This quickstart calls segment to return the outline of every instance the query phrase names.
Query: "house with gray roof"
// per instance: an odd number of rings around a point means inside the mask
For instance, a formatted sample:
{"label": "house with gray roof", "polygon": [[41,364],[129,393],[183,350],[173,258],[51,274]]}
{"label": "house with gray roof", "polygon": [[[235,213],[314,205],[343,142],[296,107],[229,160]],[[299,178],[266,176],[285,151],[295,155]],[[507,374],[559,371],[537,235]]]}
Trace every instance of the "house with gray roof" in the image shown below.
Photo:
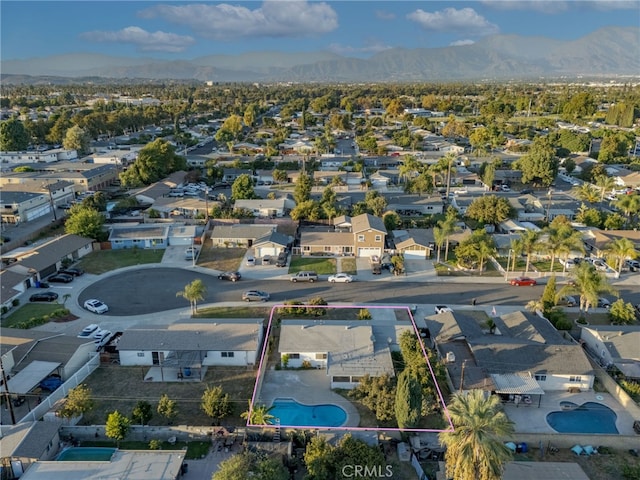
{"label": "house with gray roof", "polygon": [[48,194],[41,192],[17,191],[8,191],[3,188],[0,194],[0,201],[3,206],[1,215],[3,223],[12,224],[17,224],[34,220],[50,213],[52,209],[51,203]]}
{"label": "house with gray roof", "polygon": [[214,247],[252,247],[256,240],[264,237],[277,230],[277,225],[273,224],[226,224],[224,225],[215,225],[211,233],[211,240]]}
{"label": "house with gray roof", "polygon": [[592,390],[594,381],[594,371],[581,346],[555,329],[546,318],[526,312],[515,312],[497,317],[491,317],[491,325],[463,312],[448,312],[426,317],[425,320],[432,344],[445,360],[454,390],[469,390],[478,388],[501,394],[519,394],[540,395],[547,391],[559,391],[571,389]]}
{"label": "house with gray roof", "polygon": [[276,198],[278,199],[244,199],[236,200],[234,204],[234,209],[242,209],[250,211],[255,217],[265,217],[269,218],[282,217],[288,214],[296,205],[295,201],[286,197]]}
{"label": "house with gray roof", "polygon": [[46,461],[53,460],[58,453],[60,440],[59,431],[61,422],[49,421],[21,422],[4,431],[0,439],[0,450],[2,459],[3,471],[9,475],[5,478],[17,478],[33,464],[38,461]]}
{"label": "house with gray roof", "polygon": [[112,224],[110,227],[109,241],[113,250],[135,248],[144,248],[165,249],[168,245],[168,239],[170,228],[170,224]]}
{"label": "house with gray roof", "polygon": [[263,319],[251,318],[247,319],[208,319],[204,321],[190,320],[178,321],[170,325],[139,327],[125,330],[117,345],[120,362],[122,366],[157,366],[163,368],[176,369],[182,372],[193,372],[195,377],[202,379],[207,367],[216,366],[247,366],[256,364],[264,336]]}
{"label": "house with gray roof", "polygon": [[599,363],[606,368],[615,367],[627,378],[640,381],[640,327],[633,325],[626,326],[618,325],[590,325],[580,328],[580,340],[594,357],[598,359]]}
{"label": "house with gray roof", "polygon": [[276,231],[272,231],[263,237],[256,239],[253,245],[255,256],[259,258],[267,256],[276,256],[280,253],[285,251],[289,245],[293,242],[293,238],[289,236]]}
{"label": "house with gray roof", "polygon": [[[331,388],[355,388],[362,377],[367,374],[374,377],[386,374],[394,375],[391,353],[391,344],[395,340],[376,333],[375,326],[363,321],[282,320],[278,350],[282,364],[292,368],[299,368],[305,365],[311,368],[324,370],[331,381]],[[412,328],[408,324],[403,328]]]}

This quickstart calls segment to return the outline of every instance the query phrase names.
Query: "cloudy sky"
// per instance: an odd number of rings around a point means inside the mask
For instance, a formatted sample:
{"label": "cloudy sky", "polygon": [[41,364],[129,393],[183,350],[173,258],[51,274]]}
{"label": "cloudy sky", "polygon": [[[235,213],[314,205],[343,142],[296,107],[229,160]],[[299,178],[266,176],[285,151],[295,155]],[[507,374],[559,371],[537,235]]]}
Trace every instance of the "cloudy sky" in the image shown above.
{"label": "cloudy sky", "polygon": [[640,0],[479,0],[474,2],[456,1],[338,1],[282,0],[216,2],[94,1],[1,1],[0,6],[1,22],[1,60],[22,59],[70,53],[92,52],[117,56],[189,59],[212,54],[230,54],[268,50],[295,52],[325,50],[349,56],[366,57],[389,48],[428,48],[472,43],[487,35],[514,34],[562,39],[575,39],[607,26],[640,26]]}

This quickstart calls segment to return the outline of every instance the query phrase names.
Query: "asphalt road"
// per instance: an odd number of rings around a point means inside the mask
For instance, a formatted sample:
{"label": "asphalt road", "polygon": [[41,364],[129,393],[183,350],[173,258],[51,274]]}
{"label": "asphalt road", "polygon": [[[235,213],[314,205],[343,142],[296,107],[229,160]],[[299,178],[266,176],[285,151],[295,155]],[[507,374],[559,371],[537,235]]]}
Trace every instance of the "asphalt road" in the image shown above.
{"label": "asphalt road", "polygon": [[[325,281],[314,283],[294,283],[284,280],[259,280],[243,279],[236,283],[218,279],[214,276],[190,270],[160,267],[126,272],[102,279],[84,289],[78,297],[80,306],[87,298],[98,298],[110,306],[109,316],[140,315],[188,307],[188,301],[176,296],[176,292],[183,290],[186,285],[198,277],[207,286],[207,294],[201,304],[241,301],[242,292],[251,289],[265,290],[271,294],[271,304],[292,300],[306,300],[319,295],[331,303],[400,304],[470,304],[475,297],[479,305],[525,305],[528,301],[541,297],[544,286],[526,287],[515,287],[505,284],[484,284],[400,282],[354,282],[350,284],[330,284]],[[621,295],[627,301],[640,304],[640,293],[622,288]]]}

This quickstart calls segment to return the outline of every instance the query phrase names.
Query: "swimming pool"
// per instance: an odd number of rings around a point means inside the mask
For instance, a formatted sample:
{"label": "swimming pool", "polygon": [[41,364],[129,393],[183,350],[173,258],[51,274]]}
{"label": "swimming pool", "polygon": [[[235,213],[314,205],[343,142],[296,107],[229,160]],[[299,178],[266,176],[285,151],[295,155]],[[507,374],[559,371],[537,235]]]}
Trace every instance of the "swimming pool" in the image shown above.
{"label": "swimming pool", "polygon": [[594,402],[587,402],[579,406],[574,404],[576,408],[571,408],[570,402],[564,402],[561,406],[565,410],[552,412],[547,415],[546,420],[550,427],[560,433],[574,433],[615,434],[619,433],[616,427],[617,414],[608,407],[602,404]]}
{"label": "swimming pool", "polygon": [[312,405],[304,405],[292,399],[278,398],[273,401],[273,409],[268,412],[280,421],[281,425],[296,427],[312,426],[321,427],[338,427],[345,423],[348,414],[339,406],[330,404]]}
{"label": "swimming pool", "polygon": [[59,461],[110,461],[113,455],[117,449],[113,448],[99,447],[72,447],[64,450],[59,454],[56,460]]}

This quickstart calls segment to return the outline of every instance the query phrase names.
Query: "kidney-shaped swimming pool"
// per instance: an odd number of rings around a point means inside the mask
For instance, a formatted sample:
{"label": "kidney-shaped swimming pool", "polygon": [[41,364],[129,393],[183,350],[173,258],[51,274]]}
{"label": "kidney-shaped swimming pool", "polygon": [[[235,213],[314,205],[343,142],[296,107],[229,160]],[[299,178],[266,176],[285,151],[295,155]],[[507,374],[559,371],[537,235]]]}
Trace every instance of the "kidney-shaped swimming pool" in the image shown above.
{"label": "kidney-shaped swimming pool", "polygon": [[[550,412],[547,416],[547,423],[555,430],[560,433],[572,433],[615,434],[619,433],[616,427],[616,422],[617,416],[615,412],[605,405],[594,402],[587,402],[579,406],[574,404],[576,406],[567,410]],[[565,402],[564,408],[571,407],[570,402]]]}
{"label": "kidney-shaped swimming pool", "polygon": [[347,418],[347,414],[344,409],[336,405],[331,404],[311,405],[305,405],[298,402],[293,399],[281,398],[276,398],[273,403],[273,408],[268,412],[280,421],[280,425],[295,427],[338,427],[344,424]]}

